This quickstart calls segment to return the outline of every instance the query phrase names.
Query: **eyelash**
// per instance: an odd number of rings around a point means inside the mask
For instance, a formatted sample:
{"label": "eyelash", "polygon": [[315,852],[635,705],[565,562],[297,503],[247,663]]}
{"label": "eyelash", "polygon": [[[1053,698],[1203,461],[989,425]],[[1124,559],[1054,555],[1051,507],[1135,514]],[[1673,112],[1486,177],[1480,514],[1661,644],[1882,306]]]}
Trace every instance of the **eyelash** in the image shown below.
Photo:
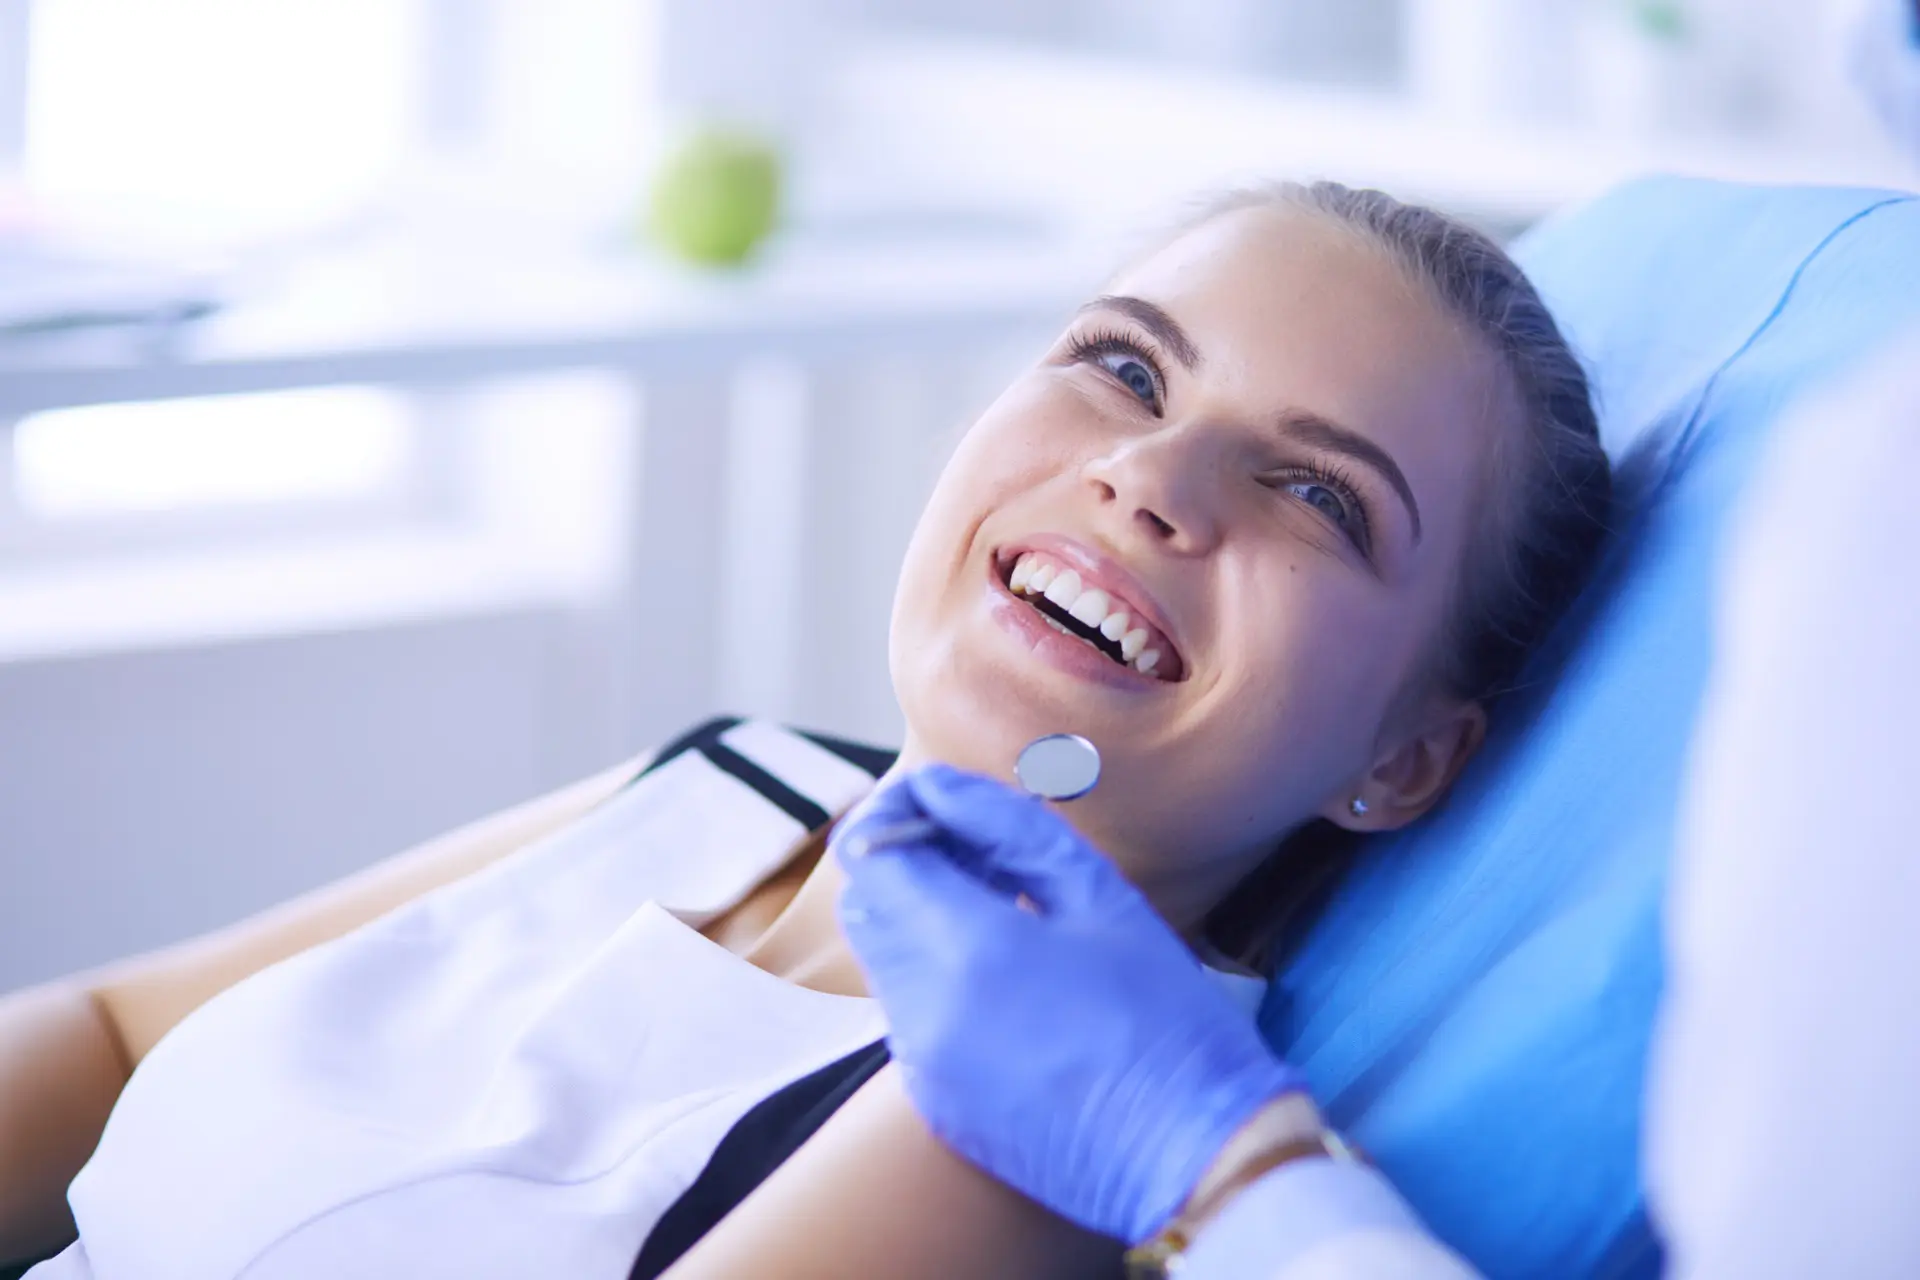
{"label": "eyelash", "polygon": [[1345,473],[1334,464],[1319,460],[1312,460],[1302,463],[1291,464],[1275,473],[1275,479],[1263,482],[1274,488],[1292,484],[1313,484],[1326,488],[1340,498],[1348,511],[1352,524],[1340,530],[1365,558],[1372,560],[1371,526],[1365,504],[1359,499],[1357,490]]}
{"label": "eyelash", "polygon": [[[1152,401],[1140,400],[1158,416],[1163,410],[1166,382],[1162,365],[1151,350],[1139,340],[1115,330],[1096,330],[1072,337],[1066,352],[1068,363],[1098,365],[1101,357],[1125,356],[1142,365],[1148,372],[1154,384]],[[1117,375],[1103,367],[1103,371],[1131,395],[1139,398],[1138,393],[1121,381]]]}
{"label": "eyelash", "polygon": [[[1352,523],[1339,530],[1369,562],[1372,557],[1371,527],[1365,506],[1350,479],[1337,466],[1319,459],[1284,467],[1267,487],[1278,488],[1288,484],[1311,483],[1327,488],[1344,502]],[[1067,363],[1099,365],[1101,357],[1125,356],[1144,366],[1155,384],[1152,403],[1143,400],[1157,417],[1162,413],[1166,381],[1161,363],[1143,342],[1118,330],[1104,329],[1077,335],[1068,342]],[[1139,398],[1115,373],[1100,367],[1125,391]]]}

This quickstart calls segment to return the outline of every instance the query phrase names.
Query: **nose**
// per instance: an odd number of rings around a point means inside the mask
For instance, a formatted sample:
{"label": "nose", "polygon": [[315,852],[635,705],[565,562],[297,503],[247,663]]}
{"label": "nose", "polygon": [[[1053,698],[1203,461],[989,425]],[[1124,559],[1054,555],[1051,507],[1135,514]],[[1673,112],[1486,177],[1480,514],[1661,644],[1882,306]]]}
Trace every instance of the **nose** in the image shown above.
{"label": "nose", "polygon": [[1170,424],[1159,432],[1131,437],[1088,463],[1083,471],[1106,515],[1123,523],[1127,534],[1145,537],[1175,555],[1204,555],[1216,545],[1221,535],[1220,491],[1224,462],[1221,444],[1207,431]]}

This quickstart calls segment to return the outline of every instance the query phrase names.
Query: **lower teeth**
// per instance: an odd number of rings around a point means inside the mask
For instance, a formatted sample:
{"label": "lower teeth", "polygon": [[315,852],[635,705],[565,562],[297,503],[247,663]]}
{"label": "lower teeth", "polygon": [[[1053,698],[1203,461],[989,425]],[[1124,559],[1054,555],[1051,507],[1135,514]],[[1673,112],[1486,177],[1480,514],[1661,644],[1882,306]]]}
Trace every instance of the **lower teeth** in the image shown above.
{"label": "lower teeth", "polygon": [[1036,609],[1036,611],[1049,626],[1061,633],[1077,640],[1098,652],[1104,657],[1111,657],[1105,651],[1085,637],[1075,632],[1044,612]]}

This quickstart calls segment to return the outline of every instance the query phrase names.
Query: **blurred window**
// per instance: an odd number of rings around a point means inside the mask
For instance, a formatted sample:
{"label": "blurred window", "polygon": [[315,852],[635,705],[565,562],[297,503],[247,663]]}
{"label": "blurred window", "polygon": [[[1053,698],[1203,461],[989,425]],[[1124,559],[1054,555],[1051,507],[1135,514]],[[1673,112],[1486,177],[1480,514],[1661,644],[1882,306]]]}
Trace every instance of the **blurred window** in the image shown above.
{"label": "blurred window", "polygon": [[401,159],[411,136],[422,63],[417,46],[419,8],[399,0],[32,0],[24,171],[32,188],[48,197],[123,202],[160,219],[170,213],[215,219],[224,230],[246,232],[311,222],[357,203]]}
{"label": "blurred window", "polygon": [[45,519],[165,512],[191,506],[363,501],[396,495],[407,473],[413,424],[404,399],[376,389],[345,387],[85,407],[45,412],[21,420],[13,429],[11,470],[16,503],[24,516]]}
{"label": "blurred window", "polygon": [[[653,0],[29,0],[20,172],[30,193],[89,241],[125,242],[134,255],[272,261],[307,244],[349,238],[415,185],[407,170],[425,172],[431,193],[435,164],[503,161],[533,166],[514,188],[550,188],[568,169],[593,175],[626,202],[649,108]],[[0,427],[0,548],[33,556],[239,541],[403,521],[441,521],[469,497],[473,453],[450,397],[357,386],[52,409]]]}
{"label": "blurred window", "polygon": [[[23,176],[36,197],[137,244],[244,245],[323,229],[363,206],[414,145],[423,66],[420,4],[394,0],[33,0],[27,59]],[[186,537],[250,535],[267,526],[311,528],[316,515],[355,516],[403,499],[418,461],[419,432],[406,397],[368,388],[321,388],[67,409],[31,415],[0,437],[11,543],[38,551],[108,544],[113,533],[142,547]]]}

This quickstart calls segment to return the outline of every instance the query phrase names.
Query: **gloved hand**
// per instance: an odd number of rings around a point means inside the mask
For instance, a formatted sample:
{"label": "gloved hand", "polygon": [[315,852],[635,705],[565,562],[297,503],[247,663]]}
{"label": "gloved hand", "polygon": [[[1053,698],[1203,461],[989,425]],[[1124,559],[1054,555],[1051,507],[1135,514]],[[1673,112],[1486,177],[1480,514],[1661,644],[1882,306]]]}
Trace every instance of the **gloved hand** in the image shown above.
{"label": "gloved hand", "polygon": [[[1303,1083],[1266,1045],[1256,1027],[1112,863],[1043,802],[995,781],[937,764],[916,772],[880,794],[833,843],[848,880],[840,905],[842,925],[890,1021],[889,1041],[917,1109],[943,1142],[983,1169],[1082,1226],[1132,1242],[1149,1238],[1179,1209],[1224,1144],[1265,1102]],[[931,818],[936,832],[923,840],[862,851],[865,837],[890,824]]]}

